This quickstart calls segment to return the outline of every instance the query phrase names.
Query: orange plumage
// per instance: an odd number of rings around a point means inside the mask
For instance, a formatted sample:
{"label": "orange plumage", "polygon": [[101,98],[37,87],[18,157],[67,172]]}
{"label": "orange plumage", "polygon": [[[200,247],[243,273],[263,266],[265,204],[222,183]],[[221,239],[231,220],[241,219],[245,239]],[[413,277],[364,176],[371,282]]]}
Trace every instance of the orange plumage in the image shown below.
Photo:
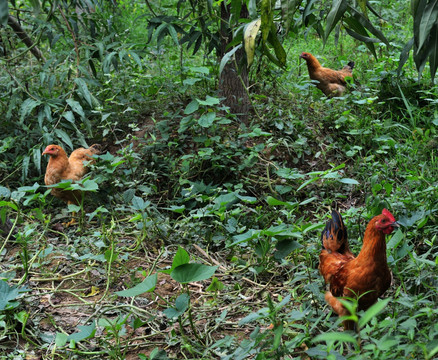
{"label": "orange plumage", "polygon": [[340,70],[333,70],[328,68],[322,67],[318,60],[311,54],[306,52],[304,52],[299,56],[306,61],[310,78],[314,80],[318,81],[317,88],[321,90],[326,96],[331,97],[336,96],[334,97],[342,96],[346,89],[346,84],[345,77],[352,77],[352,71],[354,67],[354,62],[350,62]]}
{"label": "orange plumage", "polygon": [[[50,156],[46,171],[44,180],[46,185],[53,185],[65,180],[79,181],[88,172],[88,168],[84,164],[84,162],[93,162],[92,156],[100,153],[100,147],[97,143],[87,149],[83,148],[79,148],[73,151],[69,158],[61,146],[57,145],[48,145],[42,154]],[[51,194],[70,204],[80,205],[81,192],[77,190],[65,190],[53,188]],[[73,223],[69,223],[66,225],[70,225]]]}
{"label": "orange plumage", "polygon": [[[388,210],[384,209],[381,215],[376,216],[369,222],[364,235],[362,248],[358,256],[354,257],[349,248],[347,232],[340,213],[336,210],[332,210],[332,219],[328,221],[321,237],[323,248],[321,252],[319,269],[324,278],[325,282],[329,284],[329,291],[324,295],[327,302],[340,317],[350,314],[336,297],[350,297],[354,298],[363,294],[358,301],[358,310],[365,310],[375,303],[380,296],[388,289],[391,283],[392,276],[387,264],[385,235],[393,232],[398,225],[394,217]],[[346,329],[353,329],[355,324],[351,321],[345,321],[344,325]]]}

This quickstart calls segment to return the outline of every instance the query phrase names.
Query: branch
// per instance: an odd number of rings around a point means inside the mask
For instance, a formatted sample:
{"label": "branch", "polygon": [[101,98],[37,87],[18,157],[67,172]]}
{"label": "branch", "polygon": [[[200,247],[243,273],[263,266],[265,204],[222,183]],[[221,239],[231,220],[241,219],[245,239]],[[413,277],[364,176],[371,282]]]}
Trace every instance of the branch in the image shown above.
{"label": "branch", "polygon": [[15,18],[10,15],[8,17],[8,24],[23,42],[37,59],[45,62],[46,60],[44,56],[37,46],[32,41]]}

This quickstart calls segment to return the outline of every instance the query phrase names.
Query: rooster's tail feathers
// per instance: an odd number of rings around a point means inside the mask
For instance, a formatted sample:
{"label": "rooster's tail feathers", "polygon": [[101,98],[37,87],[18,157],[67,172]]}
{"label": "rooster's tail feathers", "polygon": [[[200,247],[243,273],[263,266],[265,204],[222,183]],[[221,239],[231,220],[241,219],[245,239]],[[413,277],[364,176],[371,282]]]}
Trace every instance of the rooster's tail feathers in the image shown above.
{"label": "rooster's tail feathers", "polygon": [[332,252],[344,253],[349,250],[348,243],[347,230],[343,222],[342,217],[337,210],[332,210],[332,219],[328,221],[321,235],[322,245],[327,251]]}

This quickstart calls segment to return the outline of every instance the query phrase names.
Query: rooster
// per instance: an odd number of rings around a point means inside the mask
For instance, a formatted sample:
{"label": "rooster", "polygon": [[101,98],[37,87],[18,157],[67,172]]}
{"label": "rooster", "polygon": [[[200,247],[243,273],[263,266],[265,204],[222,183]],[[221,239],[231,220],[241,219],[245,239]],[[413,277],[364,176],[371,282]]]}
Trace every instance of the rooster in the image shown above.
{"label": "rooster", "polygon": [[299,57],[302,58],[306,61],[310,78],[312,80],[318,81],[316,86],[328,97],[337,97],[342,96],[346,89],[346,84],[345,77],[352,77],[352,71],[354,67],[354,62],[350,62],[340,70],[333,70],[328,68],[322,67],[318,60],[311,54],[304,51]]}
{"label": "rooster", "polygon": [[[88,169],[84,162],[88,162],[89,163],[93,161],[92,156],[100,153],[100,145],[94,144],[87,149],[83,148],[79,148],[73,151],[69,158],[61,146],[57,145],[48,145],[42,154],[50,156],[46,171],[44,180],[46,185],[54,185],[64,180],[79,181],[88,171]],[[80,205],[81,193],[79,190],[65,190],[56,188],[52,188],[51,193],[54,196],[64,201],[68,204]],[[63,225],[67,227],[75,224],[74,217],[74,213],[71,221]]]}
{"label": "rooster", "polygon": [[[392,276],[387,264],[385,235],[390,234],[399,226],[394,217],[387,209],[383,209],[382,214],[374,217],[368,224],[364,235],[362,248],[358,256],[354,257],[349,248],[346,228],[339,212],[335,210],[332,211],[332,219],[328,221],[321,235],[322,247],[319,269],[325,281],[330,286],[325,295],[326,301],[340,317],[349,315],[348,311],[336,297],[360,297],[358,301],[358,310],[365,310],[375,303],[380,296],[390,287]],[[351,321],[344,321],[345,329],[350,330],[354,329],[355,323]]]}

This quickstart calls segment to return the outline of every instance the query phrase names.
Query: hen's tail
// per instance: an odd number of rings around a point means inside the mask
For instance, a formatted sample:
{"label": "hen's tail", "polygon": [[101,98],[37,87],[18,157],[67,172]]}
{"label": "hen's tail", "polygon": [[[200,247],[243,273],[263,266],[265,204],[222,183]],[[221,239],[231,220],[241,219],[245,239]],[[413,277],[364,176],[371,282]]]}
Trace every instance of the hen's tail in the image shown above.
{"label": "hen's tail", "polygon": [[343,222],[342,217],[337,210],[332,210],[332,218],[327,223],[321,235],[321,239],[323,248],[327,250],[329,253],[336,252],[343,254],[350,252],[348,243],[347,230]]}

